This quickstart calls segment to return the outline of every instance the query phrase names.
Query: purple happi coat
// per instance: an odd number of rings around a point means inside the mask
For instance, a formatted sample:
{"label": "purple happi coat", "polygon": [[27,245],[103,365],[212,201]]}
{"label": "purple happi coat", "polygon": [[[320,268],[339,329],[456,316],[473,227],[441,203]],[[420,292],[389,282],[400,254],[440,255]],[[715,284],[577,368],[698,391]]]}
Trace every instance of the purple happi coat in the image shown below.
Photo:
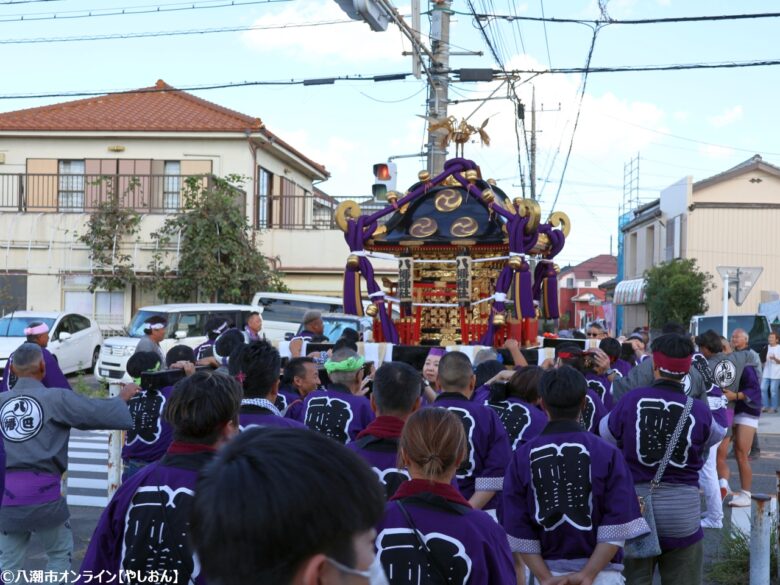
{"label": "purple happi coat", "polygon": [[[542,555],[550,570],[565,573],[578,571],[584,567],[598,543],[621,541],[649,532],[649,528],[641,515],[630,472],[621,453],[601,438],[583,430],[577,421],[558,420],[549,422],[540,435],[526,443],[515,452],[505,478],[503,521],[513,552]],[[622,550],[618,550],[606,569],[622,570]]]}
{"label": "purple happi coat", "polygon": [[[502,490],[504,473],[511,456],[511,450],[507,433],[497,414],[491,409],[483,404],[477,404],[458,392],[442,392],[432,406],[446,408],[458,416],[465,428],[467,441],[467,454],[456,474],[460,491],[466,499],[471,498],[475,491],[498,491]],[[494,497],[484,508],[493,509],[499,505],[500,498]]]}
{"label": "purple happi coat", "polygon": [[[669,439],[673,433],[681,415],[687,398],[682,384],[668,380],[658,379],[650,387],[638,388],[624,395],[601,425],[602,436],[609,441],[615,443],[622,452],[636,484],[647,484],[654,478],[659,464],[665,453]],[[722,429],[714,422],[708,403],[694,399],[691,411],[680,438],[662,479],[663,483],[698,489],[699,473],[707,458],[708,449],[722,438]],[[664,551],[691,545],[703,538],[702,528],[698,526],[690,535],[668,539],[659,529],[659,540]],[[692,496],[698,503],[698,490]]]}
{"label": "purple happi coat", "polygon": [[338,384],[330,384],[327,390],[316,390],[308,395],[304,401],[299,420],[311,429],[330,437],[343,444],[353,441],[357,436],[374,418],[369,401],[366,397],[353,395],[346,386]]}
{"label": "purple happi coat", "polygon": [[[386,507],[385,516],[377,528],[376,548],[390,585],[415,585],[442,581],[439,571],[444,571],[447,585],[512,584],[516,579],[512,557],[504,531],[486,512],[472,509],[464,498],[451,485],[423,480],[411,480],[401,485]],[[423,538],[435,562],[431,562],[425,550],[420,547],[415,531]],[[402,510],[401,505],[409,517],[408,521]]]}
{"label": "purple happi coat", "polygon": [[242,432],[250,427],[257,426],[267,426],[291,428],[306,428],[303,424],[298,421],[283,417],[279,411],[271,408],[272,404],[269,402],[264,406],[252,404],[246,404],[243,400],[239,412],[239,427]]}
{"label": "purple happi coat", "polygon": [[586,430],[598,435],[600,422],[608,413],[607,409],[604,405],[599,395],[589,386],[586,393],[586,401],[581,415],[580,422]]}
{"label": "purple happi coat", "polygon": [[526,442],[540,434],[548,422],[547,416],[541,409],[518,398],[510,397],[504,401],[496,402],[486,402],[485,405],[492,409],[498,416],[506,431],[513,451]]}
{"label": "purple happi coat", "polygon": [[133,420],[134,427],[127,432],[122,452],[122,459],[135,459],[148,462],[156,461],[164,455],[171,443],[173,434],[173,430],[169,423],[161,416],[165,405],[173,391],[173,387],[169,386],[157,391],[151,391],[143,390],[128,401],[128,407]]}
{"label": "purple happi coat", "polygon": [[[41,382],[46,388],[59,388],[72,389],[65,376],[60,368],[56,357],[45,348],[41,348],[45,366],[45,374]],[[11,368],[14,353],[10,353],[9,357],[4,371],[0,392],[4,392],[14,387],[18,378],[12,373]]]}
{"label": "purple happi coat", "polygon": [[622,377],[626,377],[632,368],[632,364],[622,359],[618,358],[612,365],[613,368],[619,372]]}
{"label": "purple happi coat", "polygon": [[203,359],[207,357],[213,357],[214,355],[213,351],[215,342],[216,340],[208,339],[202,343],[194,348],[194,353],[196,361]]}
{"label": "purple happi coat", "polygon": [[588,387],[596,393],[600,398],[607,412],[611,410],[613,405],[613,399],[611,391],[612,384],[608,377],[590,372],[585,372],[584,375],[588,384]]}
{"label": "purple happi coat", "polygon": [[153,571],[166,571],[169,576],[178,571],[178,583],[206,584],[197,558],[189,545],[189,517],[198,473],[213,457],[215,450],[205,446],[174,442],[161,460],[142,469],[122,484],[101,516],[83,560],[79,573],[92,575],[94,583],[111,583],[120,570],[134,570],[146,575]]}
{"label": "purple happi coat", "polygon": [[760,380],[754,367],[745,367],[742,372],[739,383],[738,392],[744,393],[744,399],[736,401],[735,408],[735,414],[743,414],[758,418],[761,413],[762,401],[760,385]]}
{"label": "purple happi coat", "polygon": [[403,419],[391,416],[379,416],[360,432],[355,440],[347,444],[348,448],[356,452],[370,465],[384,487],[387,499],[391,498],[402,483],[410,478],[408,471],[398,466],[398,443],[405,423]]}
{"label": "purple happi coat", "polygon": [[302,400],[301,396],[293,386],[284,386],[279,388],[278,395],[274,405],[284,414],[285,414],[290,405],[297,400]]}

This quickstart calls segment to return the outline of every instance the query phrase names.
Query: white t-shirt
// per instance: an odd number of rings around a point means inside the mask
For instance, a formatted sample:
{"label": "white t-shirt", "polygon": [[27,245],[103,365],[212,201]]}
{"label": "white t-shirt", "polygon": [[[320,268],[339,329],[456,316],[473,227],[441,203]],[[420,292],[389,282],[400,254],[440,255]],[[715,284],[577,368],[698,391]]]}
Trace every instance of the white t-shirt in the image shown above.
{"label": "white t-shirt", "polygon": [[767,351],[767,358],[763,373],[763,378],[774,379],[780,379],[780,364],[777,363],[771,360],[770,355],[780,359],[780,344],[773,346],[768,346]]}

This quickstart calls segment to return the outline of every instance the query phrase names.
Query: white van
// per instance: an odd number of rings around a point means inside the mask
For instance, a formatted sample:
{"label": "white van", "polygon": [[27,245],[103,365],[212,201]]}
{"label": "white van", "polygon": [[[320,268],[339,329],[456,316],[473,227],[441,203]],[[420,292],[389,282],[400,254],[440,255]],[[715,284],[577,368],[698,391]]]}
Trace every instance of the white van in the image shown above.
{"label": "white van", "polygon": [[127,336],[119,337],[111,337],[104,340],[94,372],[95,378],[103,382],[122,381],[131,381],[126,372],[127,359],[134,353],[139,340],[144,337],[143,328],[144,322],[151,317],[157,315],[167,319],[166,336],[160,345],[164,354],[174,345],[183,344],[195,347],[206,340],[204,333],[205,324],[212,317],[223,317],[241,330],[252,312],[262,312],[262,308],[250,305],[187,303],[148,306],[140,309],[133,318],[127,330]]}
{"label": "white van", "polygon": [[[323,313],[334,313],[343,314],[343,299],[336,297],[283,293],[259,292],[254,295],[251,304],[263,308],[262,314],[263,320],[263,332],[269,341],[282,341],[298,332],[305,312],[309,310],[317,310]],[[395,306],[392,313],[394,318],[399,317],[398,310]],[[371,302],[363,300],[364,309]]]}
{"label": "white van", "polygon": [[265,292],[259,292],[254,295],[251,305],[262,307],[263,328],[262,330],[268,340],[273,341],[283,341],[288,334],[295,334],[299,329],[304,314],[309,310],[317,310],[323,313],[343,313],[343,302],[341,298],[323,296]]}

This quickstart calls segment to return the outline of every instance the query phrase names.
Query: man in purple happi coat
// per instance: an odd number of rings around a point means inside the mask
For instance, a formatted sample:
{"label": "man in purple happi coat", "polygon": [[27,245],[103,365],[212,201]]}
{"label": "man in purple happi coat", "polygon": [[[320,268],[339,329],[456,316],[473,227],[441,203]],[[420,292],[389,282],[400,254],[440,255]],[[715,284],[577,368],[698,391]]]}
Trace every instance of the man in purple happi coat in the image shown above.
{"label": "man in purple happi coat", "polygon": [[548,421],[547,415],[539,407],[538,383],[543,371],[539,366],[525,366],[517,369],[505,386],[506,395],[485,403],[498,415],[506,431],[513,451],[526,442],[539,434],[544,428]]}
{"label": "man in purple happi coat", "polygon": [[374,414],[371,409],[369,400],[363,395],[363,367],[366,360],[356,352],[346,347],[334,352],[331,358],[326,362],[325,367],[331,382],[325,390],[316,390],[307,396],[304,402],[299,420],[311,429],[326,435],[343,444],[355,440],[358,434],[374,420]]}
{"label": "man in purple happi coat", "polygon": [[420,407],[421,402],[422,380],[418,372],[407,364],[399,362],[389,362],[382,365],[375,373],[370,403],[376,417],[347,447],[359,454],[370,465],[384,487],[388,499],[393,495],[401,483],[409,479],[409,472],[398,465],[398,447],[405,420]]}
{"label": "man in purple happi coat", "polygon": [[587,392],[586,382],[579,372],[567,365],[543,374],[540,386],[543,407],[551,420],[541,433],[517,450],[508,469],[504,487],[504,524],[513,551],[519,554],[540,582],[546,582],[554,577],[573,573],[572,583],[600,581],[606,583],[618,583],[623,566],[621,548],[625,540],[647,533],[649,529],[640,512],[630,473],[621,453],[606,441],[583,429],[579,421]]}
{"label": "man in purple happi coat", "polygon": [[[603,369],[608,358],[605,353],[597,354],[585,354],[579,346],[572,344],[562,344],[555,348],[556,359],[554,367],[571,366],[585,378],[587,388],[584,405],[581,411],[580,422],[586,430],[598,435],[600,422],[608,411],[606,402],[611,403],[611,397],[608,390],[611,386],[611,380],[594,372],[594,360],[598,359],[600,363],[599,367]],[[586,365],[586,357],[590,358]]]}
{"label": "man in purple happi coat", "polygon": [[232,354],[229,366],[230,374],[241,383],[244,392],[239,415],[239,423],[241,431],[253,426],[268,426],[304,428],[302,423],[284,417],[275,405],[280,383],[281,358],[278,351],[267,341],[257,341],[249,344],[240,346],[238,350]]}
{"label": "man in purple happi coat", "polygon": [[113,583],[121,571],[134,571],[139,577],[154,572],[176,577],[176,583],[205,584],[199,560],[190,548],[189,531],[190,515],[198,473],[214,456],[218,448],[237,432],[241,389],[236,381],[220,373],[197,372],[177,383],[165,408],[165,417],[174,429],[174,439],[163,458],[141,470],[120,487],[103,513],[93,534],[80,569],[81,576],[88,575],[94,583]]}
{"label": "man in purple happi coat", "polygon": [[708,403],[686,396],[682,381],[691,369],[694,347],[689,337],[670,332],[657,338],[652,343],[652,358],[654,381],[650,386],[634,389],[622,397],[608,416],[601,423],[601,436],[619,446],[627,462],[640,496],[646,496],[687,402],[691,401],[692,407],[662,478],[662,488],[653,492],[653,511],[662,552],[659,556],[645,559],[627,559],[625,573],[628,583],[649,583],[657,565],[660,572],[662,584],[700,583],[702,579],[703,559],[703,533],[700,524],[701,507],[699,489],[699,472],[704,464],[708,449],[723,438],[724,428],[714,423]]}
{"label": "man in purple happi coat", "polygon": [[318,366],[314,359],[307,357],[300,357],[290,359],[284,369],[277,402],[284,400],[283,408],[279,408],[287,418],[298,420],[304,399],[312,392],[320,387],[321,383]]}
{"label": "man in purple happi coat", "polygon": [[[35,343],[41,347],[46,372],[44,378],[41,382],[46,388],[59,388],[72,389],[61,369],[58,364],[57,358],[46,349],[49,341],[49,328],[44,322],[31,322],[24,331],[28,343]],[[17,376],[13,373],[12,366],[14,353],[10,353],[4,372],[4,374],[0,388],[1,393],[13,388],[17,380]]]}
{"label": "man in purple happi coat", "polygon": [[195,347],[194,351],[196,364],[200,366],[209,366],[216,368],[221,365],[214,356],[214,345],[216,340],[222,333],[230,328],[230,324],[226,319],[219,317],[212,317],[207,321],[204,332],[207,337],[206,341]]}
{"label": "man in purple happi coat", "polygon": [[495,496],[502,490],[504,473],[511,456],[511,450],[507,433],[497,414],[484,404],[478,404],[470,399],[475,387],[476,379],[469,359],[465,354],[458,352],[448,352],[440,361],[437,383],[442,391],[431,406],[446,408],[458,416],[464,426],[468,445],[467,454],[457,471],[456,476],[461,494],[468,500],[471,506],[478,509],[495,510],[500,506],[500,498]]}

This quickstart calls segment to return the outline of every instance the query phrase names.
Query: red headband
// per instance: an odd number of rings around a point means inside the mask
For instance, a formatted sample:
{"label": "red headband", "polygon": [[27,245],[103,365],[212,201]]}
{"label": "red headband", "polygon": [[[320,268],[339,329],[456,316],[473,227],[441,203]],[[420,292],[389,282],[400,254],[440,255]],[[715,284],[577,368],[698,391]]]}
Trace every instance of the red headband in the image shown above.
{"label": "red headband", "polygon": [[583,354],[568,352],[563,351],[565,352],[559,352],[557,356],[558,358],[563,359],[571,359],[580,357]]}
{"label": "red headband", "polygon": [[653,353],[653,361],[655,367],[669,374],[678,375],[687,374],[690,369],[692,361],[692,354],[684,358],[674,358],[657,351]]}

